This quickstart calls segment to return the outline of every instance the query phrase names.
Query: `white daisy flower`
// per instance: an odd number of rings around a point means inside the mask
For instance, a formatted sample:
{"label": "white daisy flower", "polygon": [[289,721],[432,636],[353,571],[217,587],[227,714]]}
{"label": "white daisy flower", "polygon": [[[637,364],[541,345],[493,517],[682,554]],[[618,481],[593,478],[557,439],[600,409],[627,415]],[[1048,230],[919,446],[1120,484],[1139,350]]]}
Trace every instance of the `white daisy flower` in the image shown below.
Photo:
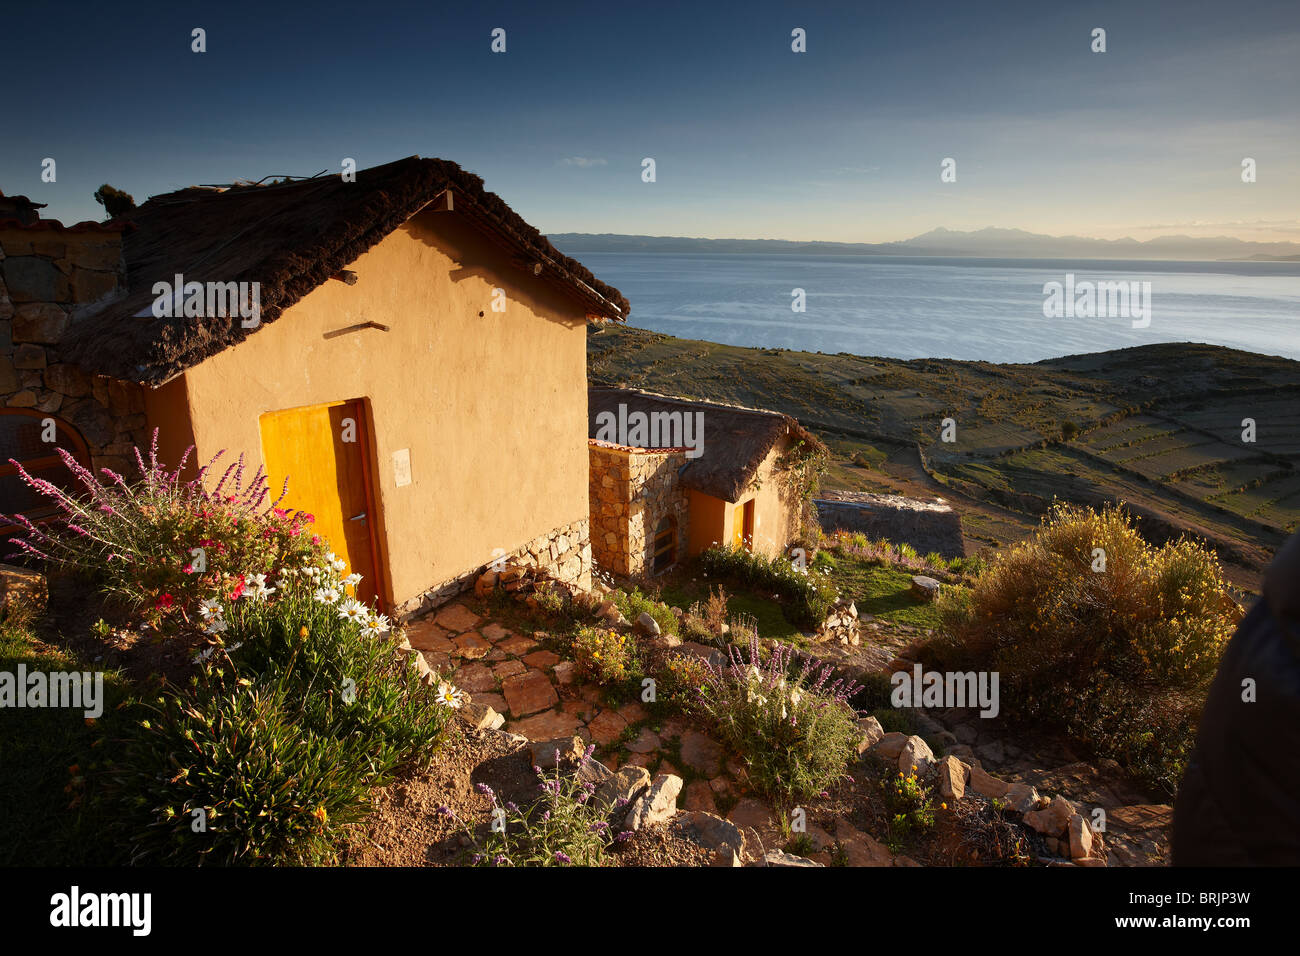
{"label": "white daisy flower", "polygon": [[362,631],[376,636],[386,633],[390,630],[390,623],[386,616],[381,614],[374,614],[367,619],[363,624]]}
{"label": "white daisy flower", "polygon": [[451,685],[446,683],[439,683],[436,695],[437,702],[453,709],[459,709],[462,704],[463,692]]}
{"label": "white daisy flower", "polygon": [[337,603],[342,595],[337,588],[329,587],[317,589],[314,594],[314,599],[320,603],[330,605]]}
{"label": "white daisy flower", "polygon": [[216,599],[206,599],[201,602],[199,608],[199,612],[205,621],[222,617],[223,613],[222,605],[220,601]]}
{"label": "white daisy flower", "polygon": [[340,619],[351,621],[357,623],[363,623],[367,619],[369,615],[367,607],[360,602],[354,599],[349,599],[339,605],[338,611]]}
{"label": "white daisy flower", "polygon": [[355,587],[362,579],[362,575],[358,573],[354,572],[349,574],[343,579],[343,584]]}

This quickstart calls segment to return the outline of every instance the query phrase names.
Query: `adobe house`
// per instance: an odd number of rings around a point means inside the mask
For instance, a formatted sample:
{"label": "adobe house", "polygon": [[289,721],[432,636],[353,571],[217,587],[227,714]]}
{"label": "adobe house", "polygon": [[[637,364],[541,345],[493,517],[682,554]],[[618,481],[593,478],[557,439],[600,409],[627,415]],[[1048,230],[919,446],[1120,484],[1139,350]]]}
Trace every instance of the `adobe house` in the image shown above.
{"label": "adobe house", "polygon": [[[633,389],[592,387],[588,397],[591,539],[596,565],[618,577],[638,578],[659,573],[715,544],[735,545],[769,557],[782,554],[803,529],[816,459],[827,451],[822,443],[790,416],[776,412],[671,397]],[[702,424],[701,442],[674,445],[664,439],[674,415],[681,421],[692,415]],[[634,419],[635,412],[664,424],[656,442],[652,431],[611,433],[610,424]]]}
{"label": "adobe house", "polygon": [[[515,558],[582,587],[589,584],[591,568],[584,446],[587,320],[623,320],[629,308],[624,296],[557,251],[475,176],[446,161],[413,157],[356,173],[355,183],[333,176],[269,185],[187,189],[153,197],[121,223],[95,230],[10,221],[0,224],[1,315],[13,334],[0,363],[0,397],[23,421],[0,435],[28,436],[37,421],[55,415],[62,443],[100,465],[124,467],[124,456],[158,427],[163,460],[174,462],[191,443],[200,463],[222,450],[267,469],[274,493],[291,477],[286,506],[313,512],[318,530],[391,614],[407,618],[464,589],[495,558]],[[252,317],[211,294],[214,285],[258,292]],[[78,283],[87,249],[106,280]],[[0,511],[21,511],[23,502],[11,483],[3,489]],[[2,457],[25,458],[14,438]]]}

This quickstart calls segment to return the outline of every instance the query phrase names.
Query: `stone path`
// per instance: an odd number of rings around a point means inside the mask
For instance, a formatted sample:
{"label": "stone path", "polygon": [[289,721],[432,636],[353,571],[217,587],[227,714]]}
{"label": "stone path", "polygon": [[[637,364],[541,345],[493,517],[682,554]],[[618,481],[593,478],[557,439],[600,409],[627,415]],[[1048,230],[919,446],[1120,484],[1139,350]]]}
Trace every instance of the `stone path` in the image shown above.
{"label": "stone path", "polygon": [[[475,705],[490,707],[505,718],[504,729],[537,742],[577,736],[597,746],[596,757],[612,770],[631,764],[655,774],[673,774],[685,780],[678,802],[682,810],[716,814],[758,835],[769,850],[783,843],[772,804],[746,789],[744,767],[716,741],[678,717],[658,718],[637,702],[606,705],[600,688],[581,682],[576,664],[544,646],[545,633],[521,634],[474,611],[464,596],[405,626],[407,639],[432,667],[471,695]],[[1110,865],[1166,865],[1171,807],[1150,803],[1113,782],[1123,776],[1105,760],[1094,767],[1068,754],[1034,752],[1030,741],[1016,739],[1032,749],[1023,751],[969,710],[918,714],[918,732],[945,745],[939,750],[1044,793],[1061,793],[1089,808],[1103,808],[1107,816],[1106,852]],[[849,865],[917,865],[840,820],[832,834],[810,826],[808,834],[819,858],[837,841],[847,852]],[[881,658],[899,652],[902,638],[891,644],[864,641],[864,647],[813,651],[852,672],[878,669]],[[709,648],[684,644],[682,649],[708,655]]]}
{"label": "stone path", "polygon": [[737,808],[746,820],[765,820],[753,805],[761,802],[751,798],[742,801],[744,769],[734,758],[728,759],[722,745],[678,718],[656,719],[637,701],[605,706],[600,688],[580,682],[576,665],[541,645],[542,632],[532,635],[519,634],[474,612],[463,597],[406,626],[407,640],[438,673],[450,673],[452,682],[470,694],[475,704],[488,706],[506,717],[505,730],[538,742],[576,735],[597,746],[596,757],[612,769],[631,764],[655,773],[674,773],[687,781],[681,797],[682,809],[721,813]]}

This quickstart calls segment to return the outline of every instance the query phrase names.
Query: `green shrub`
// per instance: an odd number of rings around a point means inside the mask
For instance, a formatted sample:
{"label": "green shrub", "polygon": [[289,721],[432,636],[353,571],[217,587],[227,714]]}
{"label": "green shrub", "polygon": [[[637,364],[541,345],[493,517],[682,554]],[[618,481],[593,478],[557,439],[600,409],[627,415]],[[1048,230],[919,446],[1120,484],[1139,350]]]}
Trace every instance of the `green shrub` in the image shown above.
{"label": "green shrub", "polygon": [[[1207,548],[1186,539],[1156,548],[1143,540],[1124,511],[1110,507],[1100,512],[1068,505],[1055,505],[1034,536],[1012,548],[977,579],[967,601],[943,605],[948,638],[932,646],[931,664],[996,670],[1000,673],[1002,710],[1008,717],[1047,723],[1077,735],[1102,754],[1126,762],[1149,782],[1174,787],[1195,733],[1195,715],[1242,610],[1228,593],[1217,558]],[[1155,740],[1142,726],[1160,712],[1181,715]]]}
{"label": "green shrub", "polygon": [[609,598],[629,622],[635,623],[642,612],[649,613],[659,626],[662,635],[678,635],[678,621],[670,606],[646,596],[637,588],[633,588],[630,592],[620,589],[612,591]]}
{"label": "green shrub", "polygon": [[835,598],[833,590],[817,575],[801,571],[782,556],[767,558],[733,546],[726,547],[714,546],[702,552],[699,559],[702,572],[710,578],[736,582],[747,587],[777,595],[789,620],[798,627],[811,630],[823,623]]}
{"label": "green shrub", "polygon": [[733,648],[729,666],[709,669],[699,707],[709,716],[723,739],[747,762],[749,777],[756,787],[779,801],[794,804],[823,792],[843,776],[860,737],[855,713],[847,700],[858,688],[841,680],[829,681],[831,666],[814,670],[811,658],[796,668],[793,648],[776,644],[765,661],[756,639],[748,647],[747,659]]}

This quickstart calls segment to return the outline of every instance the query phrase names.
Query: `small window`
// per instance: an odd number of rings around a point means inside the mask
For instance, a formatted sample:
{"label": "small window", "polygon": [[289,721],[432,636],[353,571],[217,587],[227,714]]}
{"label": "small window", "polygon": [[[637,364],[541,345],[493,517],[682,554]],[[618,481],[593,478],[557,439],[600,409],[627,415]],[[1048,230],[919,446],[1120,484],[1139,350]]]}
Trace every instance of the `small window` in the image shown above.
{"label": "small window", "polygon": [[[33,477],[43,479],[62,489],[75,493],[80,488],[80,484],[58,455],[58,447],[68,452],[82,465],[88,465],[89,457],[84,440],[71,426],[53,416],[30,410],[0,409],[0,515],[20,514],[34,521],[41,521],[58,512],[48,497],[35,491],[23,481],[11,459],[18,462]],[[18,527],[0,520],[0,536],[11,533]]]}
{"label": "small window", "polygon": [[656,528],[654,537],[653,566],[653,573],[658,574],[675,564],[677,548],[677,524],[675,519],[671,517],[666,517],[661,520]]}

